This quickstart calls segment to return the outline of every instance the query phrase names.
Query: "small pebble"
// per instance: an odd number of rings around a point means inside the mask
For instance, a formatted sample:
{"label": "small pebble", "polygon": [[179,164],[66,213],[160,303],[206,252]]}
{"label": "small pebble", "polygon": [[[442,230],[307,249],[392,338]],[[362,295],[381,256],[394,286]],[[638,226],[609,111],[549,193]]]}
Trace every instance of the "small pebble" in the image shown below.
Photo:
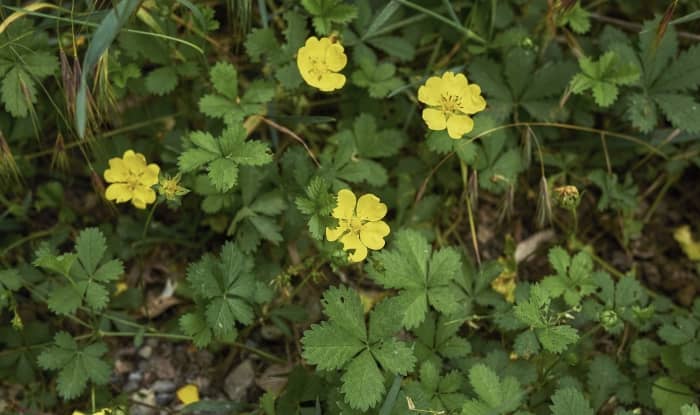
{"label": "small pebble", "polygon": [[168,405],[172,402],[174,398],[174,394],[172,393],[156,393],[155,399],[158,406],[163,406]]}
{"label": "small pebble", "polygon": [[143,359],[148,359],[151,357],[152,353],[153,350],[151,346],[147,345],[141,348],[138,353]]}
{"label": "small pebble", "polygon": [[171,381],[167,380],[158,380],[151,385],[150,389],[156,393],[169,393],[175,391],[176,387],[175,383]]}
{"label": "small pebble", "polygon": [[138,372],[133,372],[128,375],[128,381],[131,382],[139,382],[143,379],[143,375],[141,372],[137,371]]}

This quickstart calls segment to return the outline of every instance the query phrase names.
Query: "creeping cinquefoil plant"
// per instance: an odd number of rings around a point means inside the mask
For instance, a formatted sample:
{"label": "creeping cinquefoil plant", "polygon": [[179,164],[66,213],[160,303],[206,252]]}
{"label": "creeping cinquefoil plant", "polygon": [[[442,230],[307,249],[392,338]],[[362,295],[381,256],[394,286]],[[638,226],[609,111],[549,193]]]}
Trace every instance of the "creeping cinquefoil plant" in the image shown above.
{"label": "creeping cinquefoil plant", "polygon": [[233,1],[141,0],[28,2],[0,0],[0,414],[147,415],[172,414],[317,415],[700,415],[700,210],[695,183],[700,165],[700,14],[700,0],[490,0],[323,0]]}

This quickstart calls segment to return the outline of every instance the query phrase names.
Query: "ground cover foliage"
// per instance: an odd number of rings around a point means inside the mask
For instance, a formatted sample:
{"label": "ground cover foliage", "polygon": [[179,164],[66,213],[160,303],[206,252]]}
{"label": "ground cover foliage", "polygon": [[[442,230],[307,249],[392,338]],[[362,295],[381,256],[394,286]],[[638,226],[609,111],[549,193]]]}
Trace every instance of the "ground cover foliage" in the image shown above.
{"label": "ground cover foliage", "polygon": [[[700,164],[700,13],[700,1],[453,0],[137,1],[23,3],[12,0],[0,4],[0,380],[1,413],[100,413],[351,414],[574,415],[611,414],[698,415],[700,384],[700,243],[696,242],[700,205],[695,182]],[[124,358],[146,345],[177,344],[183,359],[205,351],[210,364],[170,376],[179,389],[166,403],[145,399],[154,379],[140,378],[135,389],[127,389]],[[257,379],[233,399],[222,390],[223,377],[244,360]],[[260,381],[270,371],[278,381]]]}

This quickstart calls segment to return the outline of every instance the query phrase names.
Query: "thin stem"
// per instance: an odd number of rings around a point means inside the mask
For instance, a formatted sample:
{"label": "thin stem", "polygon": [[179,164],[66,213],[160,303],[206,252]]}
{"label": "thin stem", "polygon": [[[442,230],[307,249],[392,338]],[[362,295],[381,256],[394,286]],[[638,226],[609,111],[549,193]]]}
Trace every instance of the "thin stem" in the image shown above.
{"label": "thin stem", "polygon": [[405,0],[395,0],[405,6],[413,9],[431,17],[444,23],[462,33],[467,37],[474,40],[478,41],[480,43],[485,44],[486,42],[484,39],[469,29],[465,28],[459,24],[431,10],[421,6],[411,1]]}
{"label": "thin stem", "polygon": [[143,230],[141,239],[145,239],[156,208],[159,204],[158,198],[152,206],[148,214]]}
{"label": "thin stem", "polygon": [[288,364],[289,362],[276,356],[259,349],[252,347],[246,345],[241,343],[235,342],[234,345],[239,348],[245,350],[249,352],[257,355],[272,362],[280,364]]}
{"label": "thin stem", "polygon": [[132,337],[141,336],[146,337],[167,339],[176,340],[182,340],[186,341],[191,340],[190,336],[173,333],[166,333],[158,332],[152,333],[148,332],[144,333],[134,332],[122,332],[102,331],[98,331],[97,334],[102,337]]}

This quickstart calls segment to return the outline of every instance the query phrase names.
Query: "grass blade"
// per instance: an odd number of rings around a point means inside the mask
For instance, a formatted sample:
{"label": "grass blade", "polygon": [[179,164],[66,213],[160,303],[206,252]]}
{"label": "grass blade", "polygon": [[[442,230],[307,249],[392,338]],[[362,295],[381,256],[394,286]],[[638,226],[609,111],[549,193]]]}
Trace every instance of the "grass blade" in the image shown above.
{"label": "grass blade", "polygon": [[106,15],[93,35],[84,58],[83,63],[80,85],[76,99],[76,127],[80,138],[84,138],[87,122],[87,75],[92,72],[100,57],[110,46],[118,34],[125,23],[138,7],[141,0],[123,0],[113,9]]}

